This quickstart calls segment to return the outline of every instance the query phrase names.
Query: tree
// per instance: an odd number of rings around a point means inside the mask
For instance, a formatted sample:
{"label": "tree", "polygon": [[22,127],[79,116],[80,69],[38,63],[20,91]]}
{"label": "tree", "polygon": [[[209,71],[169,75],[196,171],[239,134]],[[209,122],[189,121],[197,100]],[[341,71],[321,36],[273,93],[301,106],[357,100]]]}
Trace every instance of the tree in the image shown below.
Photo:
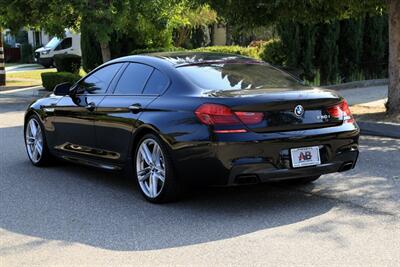
{"label": "tree", "polygon": [[190,36],[193,30],[197,29],[203,26],[207,26],[217,21],[217,13],[212,9],[207,4],[199,6],[192,2],[185,0],[180,3],[177,7],[177,13],[175,17],[171,20],[172,26],[176,31],[174,43],[174,47],[182,47],[185,42]]}
{"label": "tree", "polygon": [[44,28],[49,34],[62,36],[66,27],[75,30],[79,32],[83,22],[85,28],[92,33],[100,46],[102,55],[103,63],[111,58],[110,42],[111,38],[125,36],[133,36],[145,45],[151,46],[154,44],[165,46],[171,45],[172,39],[172,29],[170,21],[175,17],[177,10],[177,4],[184,0],[155,0],[151,1],[131,0],[73,0],[69,1],[59,0],[15,0],[10,2],[9,0],[0,0],[0,25],[16,31],[23,27]]}
{"label": "tree", "polygon": [[234,24],[241,24],[254,27],[262,25],[271,24],[284,21],[295,21],[303,23],[314,23],[327,22],[334,19],[356,18],[368,14],[377,14],[381,15],[388,12],[389,36],[389,88],[387,110],[387,114],[400,114],[400,0],[293,0],[289,1],[273,0],[255,0],[251,1],[237,0],[198,0],[202,3],[206,2],[228,21]]}

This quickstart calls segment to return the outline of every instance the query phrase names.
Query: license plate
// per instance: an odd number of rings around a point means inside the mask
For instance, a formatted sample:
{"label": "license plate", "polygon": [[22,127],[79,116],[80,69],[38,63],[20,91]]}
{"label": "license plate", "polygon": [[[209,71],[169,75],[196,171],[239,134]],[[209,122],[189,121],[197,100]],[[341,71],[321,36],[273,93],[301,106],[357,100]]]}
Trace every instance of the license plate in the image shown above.
{"label": "license plate", "polygon": [[292,164],[293,168],[294,168],[317,165],[321,164],[320,156],[319,151],[319,147],[317,146],[313,146],[315,147],[307,147],[301,148],[291,149],[291,156]]}

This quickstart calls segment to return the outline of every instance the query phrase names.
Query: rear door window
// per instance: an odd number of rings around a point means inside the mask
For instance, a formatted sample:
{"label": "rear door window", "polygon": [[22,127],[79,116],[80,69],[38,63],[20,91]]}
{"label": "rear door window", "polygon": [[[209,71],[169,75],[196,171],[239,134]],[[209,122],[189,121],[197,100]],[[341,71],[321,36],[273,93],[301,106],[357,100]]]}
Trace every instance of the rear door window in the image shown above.
{"label": "rear door window", "polygon": [[169,80],[167,76],[160,71],[156,69],[154,69],[154,70],[146,85],[144,90],[144,94],[152,94],[157,95],[162,94],[169,84]]}
{"label": "rear door window", "polygon": [[134,95],[141,94],[144,88],[147,81],[153,70],[153,68],[147,65],[142,64],[138,63],[130,63],[125,70],[118,82],[115,89],[114,94],[117,95]]}

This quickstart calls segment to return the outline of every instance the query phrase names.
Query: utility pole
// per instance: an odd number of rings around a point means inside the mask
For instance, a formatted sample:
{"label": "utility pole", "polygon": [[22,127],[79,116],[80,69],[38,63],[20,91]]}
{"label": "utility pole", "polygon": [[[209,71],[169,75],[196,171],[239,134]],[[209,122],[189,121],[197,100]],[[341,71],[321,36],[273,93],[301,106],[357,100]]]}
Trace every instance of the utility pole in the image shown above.
{"label": "utility pole", "polygon": [[0,29],[0,86],[4,86],[6,85],[6,81],[5,64],[4,52],[3,37],[3,31],[1,27]]}

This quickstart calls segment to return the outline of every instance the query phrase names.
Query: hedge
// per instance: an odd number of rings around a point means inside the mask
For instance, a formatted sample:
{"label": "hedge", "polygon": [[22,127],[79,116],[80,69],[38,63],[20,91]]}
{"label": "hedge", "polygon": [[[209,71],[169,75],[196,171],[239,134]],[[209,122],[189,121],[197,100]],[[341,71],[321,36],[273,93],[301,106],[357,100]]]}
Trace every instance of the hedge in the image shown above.
{"label": "hedge", "polygon": [[77,82],[81,77],[80,75],[74,73],[64,72],[45,72],[41,74],[41,75],[43,87],[47,90],[51,91],[54,90],[55,86],[61,83],[67,82],[73,84]]}
{"label": "hedge", "polygon": [[151,53],[163,52],[186,51],[203,52],[226,53],[236,54],[250,57],[258,59],[260,59],[260,53],[263,49],[259,47],[252,47],[230,46],[210,46],[208,47],[204,47],[191,50],[185,50],[187,49],[173,47],[169,48],[155,48],[141,49],[135,50],[130,53],[133,55]]}
{"label": "hedge", "polygon": [[207,47],[203,47],[192,50],[190,51],[202,52],[206,52],[225,53],[236,54],[253,58],[258,59],[260,59],[260,53],[262,49],[258,47],[251,47],[231,46],[211,46]]}
{"label": "hedge", "polygon": [[81,57],[77,55],[69,54],[59,54],[54,56],[54,61],[58,72],[62,72],[79,73],[79,72],[81,65]]}
{"label": "hedge", "polygon": [[164,48],[161,47],[157,48],[152,48],[138,49],[134,50],[129,54],[133,55],[144,54],[152,53],[167,52],[183,51],[187,51],[183,48],[175,47]]}

